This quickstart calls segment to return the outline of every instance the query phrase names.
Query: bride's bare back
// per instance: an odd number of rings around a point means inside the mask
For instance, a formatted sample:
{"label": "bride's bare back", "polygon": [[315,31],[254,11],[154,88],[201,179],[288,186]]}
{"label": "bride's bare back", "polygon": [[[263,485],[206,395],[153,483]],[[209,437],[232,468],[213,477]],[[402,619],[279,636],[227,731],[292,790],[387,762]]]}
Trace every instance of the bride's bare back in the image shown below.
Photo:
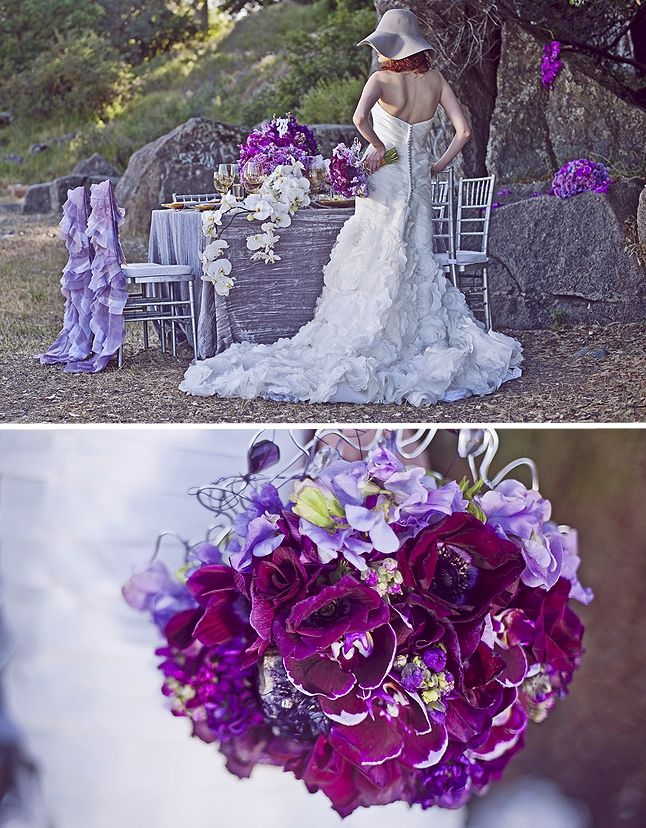
{"label": "bride's bare back", "polygon": [[441,158],[436,160],[432,168],[434,172],[439,172],[446,168],[469,140],[470,134],[469,126],[458,100],[450,86],[441,73],[435,70],[424,72],[397,72],[381,69],[370,76],[364,88],[353,118],[354,123],[363,137],[370,142],[372,149],[366,159],[367,166],[373,171],[380,166],[386,148],[372,127],[371,110],[377,103],[389,114],[410,124],[432,120],[439,104],[443,107],[455,130],[455,135],[450,145]]}
{"label": "bride's bare back", "polygon": [[414,72],[396,72],[380,70],[378,76],[381,95],[380,93],[379,104],[391,115],[409,123],[419,123],[432,119],[440,102],[442,92],[443,78],[439,72],[431,70],[423,74]]}

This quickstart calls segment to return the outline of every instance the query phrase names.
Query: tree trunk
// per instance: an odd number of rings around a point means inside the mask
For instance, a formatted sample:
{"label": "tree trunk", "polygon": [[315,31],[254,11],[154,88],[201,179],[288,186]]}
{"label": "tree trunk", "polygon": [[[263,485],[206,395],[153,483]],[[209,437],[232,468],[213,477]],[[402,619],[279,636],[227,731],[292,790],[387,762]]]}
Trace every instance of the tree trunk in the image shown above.
{"label": "tree trunk", "polygon": [[193,4],[196,18],[199,30],[204,33],[208,32],[209,26],[209,13],[208,0],[193,0]]}

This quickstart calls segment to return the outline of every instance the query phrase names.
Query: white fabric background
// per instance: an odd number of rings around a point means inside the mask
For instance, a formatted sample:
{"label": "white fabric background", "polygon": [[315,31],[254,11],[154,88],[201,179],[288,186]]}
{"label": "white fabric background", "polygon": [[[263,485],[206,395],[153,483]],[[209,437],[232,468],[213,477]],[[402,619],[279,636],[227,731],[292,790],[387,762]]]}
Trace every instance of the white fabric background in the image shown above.
{"label": "white fabric background", "polygon": [[[189,738],[187,721],[173,718],[164,707],[154,653],[158,640],[152,625],[124,605],[119,590],[134,566],[149,558],[158,532],[170,528],[192,538],[202,537],[209,515],[185,492],[189,487],[243,469],[245,447],[254,432],[242,429],[210,430],[187,429],[110,430],[0,431],[0,561],[5,612],[14,637],[14,654],[6,679],[9,710],[25,735],[27,747],[41,767],[44,802],[54,828],[210,828],[225,823],[230,828],[261,825],[265,828],[326,828],[342,824],[322,795],[310,796],[294,778],[273,768],[257,768],[251,781],[242,782],[227,773],[215,748]],[[360,810],[343,823],[351,828],[391,826],[395,820],[403,828],[452,828],[463,824],[462,813],[413,810],[396,805],[376,810]]]}

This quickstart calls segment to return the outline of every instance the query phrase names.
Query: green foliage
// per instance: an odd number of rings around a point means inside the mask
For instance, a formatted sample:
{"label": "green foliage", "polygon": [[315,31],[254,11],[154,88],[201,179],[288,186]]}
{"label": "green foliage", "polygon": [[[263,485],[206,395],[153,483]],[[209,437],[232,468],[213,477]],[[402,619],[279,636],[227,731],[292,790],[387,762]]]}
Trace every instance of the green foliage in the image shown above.
{"label": "green foliage", "polygon": [[119,100],[125,94],[130,76],[117,60],[114,49],[95,33],[86,32],[80,35],[69,33],[52,47],[35,58],[28,69],[8,80],[5,87],[14,103],[14,109],[18,115],[27,118],[42,118],[65,114],[75,118],[104,113],[109,106]]}
{"label": "green foliage", "polygon": [[[354,0],[339,0],[325,22],[313,33],[297,31],[290,34],[285,43],[285,60],[288,68],[283,76],[269,83],[245,111],[246,119],[256,121],[277,112],[299,111],[308,93],[329,79],[340,78],[366,80],[369,71],[371,56],[369,48],[357,48],[356,43],[375,25],[374,7],[353,8]],[[321,102],[325,93],[320,89],[317,99]]]}
{"label": "green foliage", "polygon": [[25,70],[38,58],[51,49],[52,42],[75,33],[99,30],[103,23],[104,11],[97,2],[86,2],[80,3],[76,0],[0,0],[0,92],[3,82],[11,75]]}
{"label": "green foliage", "polygon": [[338,79],[321,80],[303,96],[302,100],[297,112],[300,119],[309,123],[350,123],[364,84],[364,78],[347,77]]}
{"label": "green foliage", "polygon": [[[98,151],[123,170],[132,152],[195,115],[249,127],[283,108],[266,94],[292,69],[286,62],[285,51],[295,32],[311,47],[336,11],[330,0],[318,0],[310,6],[289,2],[274,3],[235,21],[212,13],[208,37],[194,39],[189,45],[178,44],[126,71],[127,88],[124,93],[124,74],[115,79],[117,95],[108,95],[109,104],[102,106],[101,115],[72,112],[73,98],[69,98],[66,107],[54,107],[48,118],[20,117],[0,133],[0,187],[4,183],[45,181],[69,173],[77,160]],[[336,39],[328,40],[328,48],[322,52],[326,67],[313,71],[298,93],[293,111],[310,121],[349,121],[364,78],[350,73],[341,81],[331,56],[343,53],[361,58],[367,68],[370,50],[353,45],[374,25],[373,11],[351,33],[337,29]],[[27,151],[31,143],[49,143],[49,151],[33,155]],[[24,157],[22,165],[14,165],[2,158],[13,153]],[[74,132],[75,138],[58,143],[56,138]],[[17,114],[16,97],[6,106]],[[124,73],[123,59],[115,61]],[[107,37],[102,48],[111,49]]]}
{"label": "green foliage", "polygon": [[97,0],[105,11],[105,30],[113,45],[132,64],[138,64],[159,53],[167,51],[175,44],[189,41],[198,32],[199,22],[195,12],[203,7],[202,2],[190,3],[170,0]]}

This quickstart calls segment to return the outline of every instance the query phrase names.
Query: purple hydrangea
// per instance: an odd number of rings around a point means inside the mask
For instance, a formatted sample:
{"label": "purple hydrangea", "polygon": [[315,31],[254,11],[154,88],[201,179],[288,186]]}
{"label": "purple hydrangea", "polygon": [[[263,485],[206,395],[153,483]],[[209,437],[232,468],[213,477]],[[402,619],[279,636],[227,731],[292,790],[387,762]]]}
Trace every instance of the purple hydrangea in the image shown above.
{"label": "purple hydrangea", "polygon": [[318,154],[317,142],[313,132],[308,126],[299,123],[293,115],[289,113],[282,117],[274,117],[259,128],[250,133],[246,141],[240,148],[239,164],[241,168],[250,161],[261,163],[264,175],[268,175],[278,166],[299,161],[307,168],[311,157]]}
{"label": "purple hydrangea", "polygon": [[607,193],[612,182],[608,169],[604,164],[587,159],[576,159],[568,162],[560,168],[553,178],[550,194],[562,199],[566,199],[582,193],[591,191],[599,193]]}

